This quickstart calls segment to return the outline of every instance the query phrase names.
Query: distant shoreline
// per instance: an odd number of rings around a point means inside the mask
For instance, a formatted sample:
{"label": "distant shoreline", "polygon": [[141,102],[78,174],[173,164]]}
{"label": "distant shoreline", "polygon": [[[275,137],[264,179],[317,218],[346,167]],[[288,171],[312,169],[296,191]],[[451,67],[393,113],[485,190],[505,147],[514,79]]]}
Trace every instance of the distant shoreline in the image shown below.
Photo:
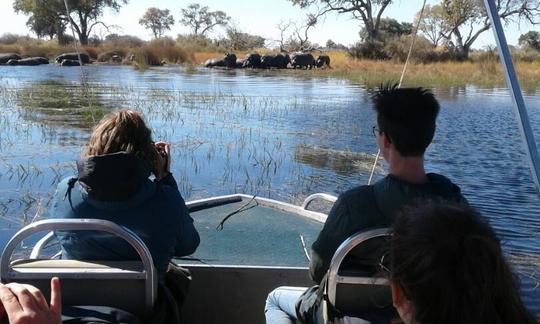
{"label": "distant shoreline", "polygon": [[[454,87],[472,85],[487,87],[505,87],[501,65],[493,53],[479,52],[472,53],[470,59],[465,61],[448,61],[425,63],[413,61],[409,66],[404,81],[404,86],[445,87]],[[113,55],[119,55],[122,59],[122,63],[118,62],[114,64],[131,64],[140,69],[144,69],[161,63],[199,66],[209,58],[218,58],[223,56],[222,52],[180,46],[162,43],[150,43],[139,47],[101,46],[86,46],[82,49],[97,63],[108,63]],[[350,57],[346,51],[340,50],[329,50],[324,52],[318,51],[313,52],[314,57],[322,53],[330,56],[332,68],[308,70],[283,71],[283,73],[292,73],[308,76],[341,78],[370,87],[385,82],[398,81],[403,67],[403,62],[392,60],[380,60],[358,59]],[[61,46],[54,42],[44,41],[34,41],[29,43],[0,44],[0,53],[17,53],[24,57],[30,57],[39,56],[48,58],[52,61],[56,55],[77,50],[74,46]],[[531,57],[514,56],[517,73],[524,90],[531,91],[540,89],[540,52]],[[243,51],[235,51],[238,58],[244,57],[248,52]],[[258,49],[249,52],[268,53],[269,49]]]}

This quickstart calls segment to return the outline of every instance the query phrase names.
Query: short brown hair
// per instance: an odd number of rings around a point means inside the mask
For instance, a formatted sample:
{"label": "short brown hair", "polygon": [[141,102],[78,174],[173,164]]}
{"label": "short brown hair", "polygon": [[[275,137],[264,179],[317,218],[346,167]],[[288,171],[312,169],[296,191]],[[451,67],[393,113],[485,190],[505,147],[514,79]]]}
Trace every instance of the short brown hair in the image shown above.
{"label": "short brown hair", "polygon": [[132,153],[136,156],[148,162],[156,175],[158,154],[153,143],[151,135],[151,130],[147,127],[141,114],[135,111],[127,109],[121,109],[110,113],[103,117],[99,123],[94,127],[88,143],[80,155],[84,158],[94,156],[121,152]]}

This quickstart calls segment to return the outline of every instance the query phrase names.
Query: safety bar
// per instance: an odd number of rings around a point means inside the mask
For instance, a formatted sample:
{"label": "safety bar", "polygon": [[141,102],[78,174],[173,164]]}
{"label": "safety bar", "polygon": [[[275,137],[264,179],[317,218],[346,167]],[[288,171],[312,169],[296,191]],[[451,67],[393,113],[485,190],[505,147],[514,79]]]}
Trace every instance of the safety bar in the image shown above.
{"label": "safety bar", "polygon": [[55,231],[51,231],[48,233],[35,244],[33,248],[29,257],[29,259],[35,259],[39,258],[41,251],[47,244],[55,239],[54,232]]}
{"label": "safety bar", "polygon": [[336,299],[336,288],[338,283],[352,283],[361,284],[384,285],[388,285],[389,283],[387,279],[383,278],[358,278],[346,276],[339,276],[339,269],[343,261],[350,251],[360,244],[364,242],[375,238],[389,236],[389,228],[380,228],[371,230],[357,232],[351,236],[340,245],[336,251],[331,261],[329,269],[327,290],[329,302],[333,305],[335,305]]}
{"label": "safety bar", "polygon": [[301,208],[306,209],[307,209],[310,204],[315,200],[319,199],[327,201],[333,203],[338,199],[335,195],[328,193],[316,193],[307,197],[304,201],[301,207]]}
{"label": "safety bar", "polygon": [[0,281],[5,283],[11,268],[11,257],[16,247],[26,238],[36,233],[44,231],[62,230],[71,231],[100,231],[112,234],[127,241],[135,250],[141,259],[144,268],[145,278],[145,303],[148,311],[151,311],[155,301],[157,290],[154,284],[156,281],[156,275],[151,254],[142,240],[130,230],[126,228],[109,221],[96,219],[46,219],[30,224],[21,229],[12,237],[3,250],[0,260]]}

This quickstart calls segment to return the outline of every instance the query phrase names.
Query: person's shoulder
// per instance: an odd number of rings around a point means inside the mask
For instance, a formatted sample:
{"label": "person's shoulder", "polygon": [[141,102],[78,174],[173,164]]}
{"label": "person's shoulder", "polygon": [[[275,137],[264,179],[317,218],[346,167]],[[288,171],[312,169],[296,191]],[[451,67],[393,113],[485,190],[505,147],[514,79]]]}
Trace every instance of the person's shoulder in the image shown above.
{"label": "person's shoulder", "polygon": [[373,189],[372,186],[368,185],[362,185],[350,189],[342,193],[339,197],[341,199],[346,200],[362,198],[367,195],[370,194]]}
{"label": "person's shoulder", "polygon": [[366,203],[370,203],[373,198],[373,187],[370,185],[362,185],[350,189],[344,192],[339,195],[337,203],[349,205],[361,205]]}

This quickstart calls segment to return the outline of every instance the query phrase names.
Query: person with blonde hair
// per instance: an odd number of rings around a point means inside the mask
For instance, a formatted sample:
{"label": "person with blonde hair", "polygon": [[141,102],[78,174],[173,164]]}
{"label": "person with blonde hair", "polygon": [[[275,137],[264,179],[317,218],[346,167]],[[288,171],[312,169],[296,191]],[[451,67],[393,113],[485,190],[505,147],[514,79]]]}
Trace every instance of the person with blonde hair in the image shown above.
{"label": "person with blonde hair", "polygon": [[[139,112],[122,108],[107,115],[94,127],[89,141],[77,162],[78,176],[64,180],[58,186],[51,214],[55,218],[94,218],[112,221],[133,231],[142,239],[150,251],[161,282],[173,256],[184,256],[193,253],[199,245],[200,239],[170,169],[171,162],[170,145],[165,142],[153,142],[150,131]],[[61,243],[63,258],[85,260],[138,260],[138,255],[127,242],[105,233],[97,232],[58,231],[56,235]],[[156,179],[149,179],[152,173]]]}

